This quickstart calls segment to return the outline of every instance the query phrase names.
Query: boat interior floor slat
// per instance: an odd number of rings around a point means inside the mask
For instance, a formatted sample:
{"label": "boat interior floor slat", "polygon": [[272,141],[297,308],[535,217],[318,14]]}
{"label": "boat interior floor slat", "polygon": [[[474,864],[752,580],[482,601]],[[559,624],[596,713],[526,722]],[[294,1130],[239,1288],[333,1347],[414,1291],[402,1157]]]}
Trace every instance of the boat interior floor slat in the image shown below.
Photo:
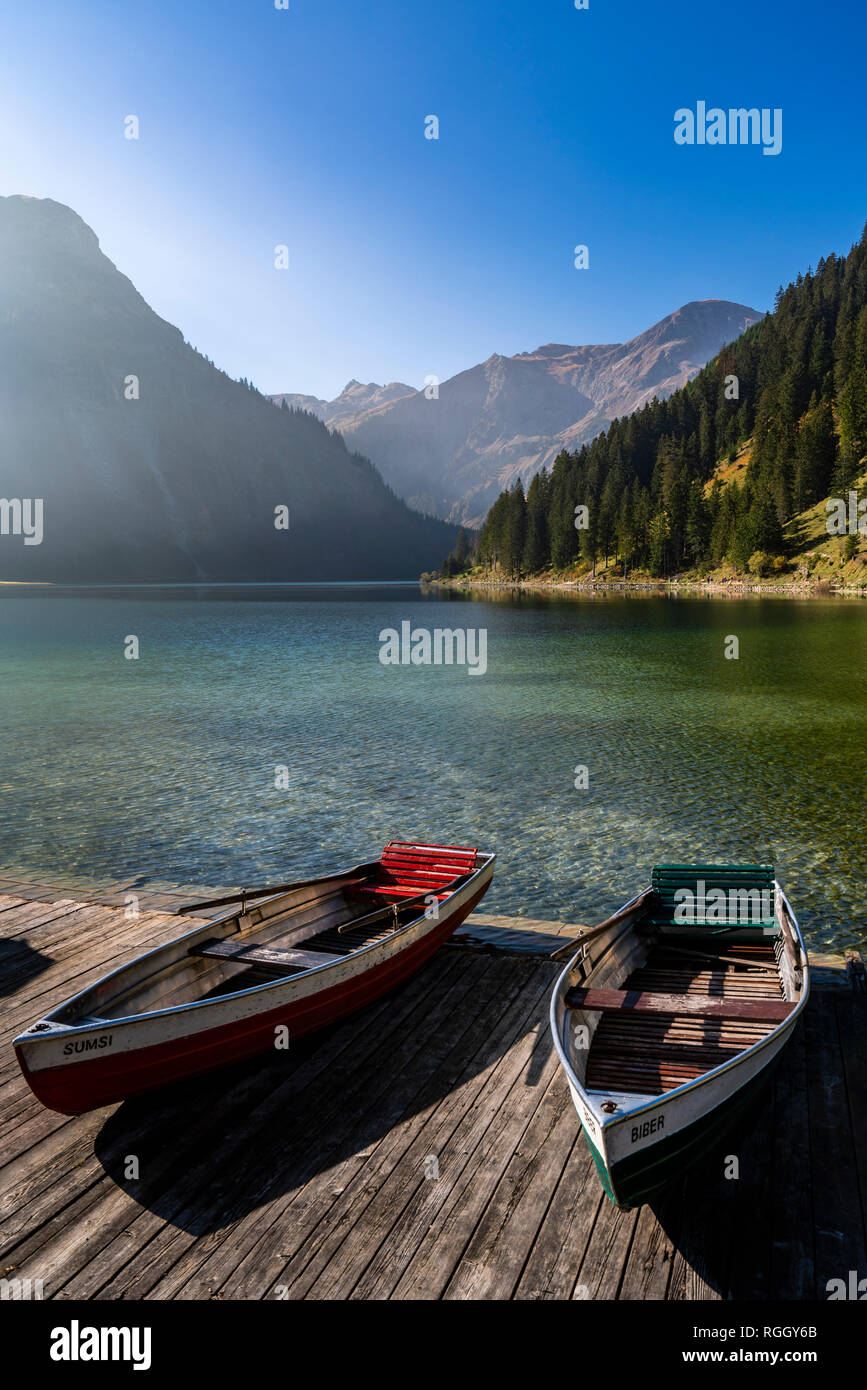
{"label": "boat interior floor slat", "polygon": [[[588,1055],[585,1085],[593,1092],[626,1092],[638,1095],[661,1095],[725,1063],[769,1034],[777,1024],[763,1021],[616,1013],[603,1014],[596,1029]],[[695,957],[693,966],[684,955],[675,964],[668,952],[651,950],[645,965],[633,971],[618,987],[623,990],[737,1001],[783,1000],[781,981],[770,971],[743,964],[709,961],[706,956]],[[776,965],[773,944],[740,947],[759,968]]]}

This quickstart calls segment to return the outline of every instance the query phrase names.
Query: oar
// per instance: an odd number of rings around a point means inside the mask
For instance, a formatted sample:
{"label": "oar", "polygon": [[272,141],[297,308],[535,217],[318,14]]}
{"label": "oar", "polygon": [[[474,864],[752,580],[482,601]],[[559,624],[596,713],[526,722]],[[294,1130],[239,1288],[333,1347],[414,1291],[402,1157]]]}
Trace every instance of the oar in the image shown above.
{"label": "oar", "polygon": [[572,938],[562,946],[550,953],[550,959],[558,959],[569,954],[574,954],[578,948],[634,913],[647,904],[653,895],[651,890],[647,890],[638,898],[598,925],[588,928],[581,927],[577,936]]}

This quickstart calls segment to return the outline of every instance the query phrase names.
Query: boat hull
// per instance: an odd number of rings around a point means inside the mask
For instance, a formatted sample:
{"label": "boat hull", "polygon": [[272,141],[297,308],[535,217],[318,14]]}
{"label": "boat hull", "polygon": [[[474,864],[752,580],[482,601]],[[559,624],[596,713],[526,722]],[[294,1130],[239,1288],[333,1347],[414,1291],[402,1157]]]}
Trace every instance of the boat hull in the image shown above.
{"label": "boat hull", "polygon": [[[555,1042],[585,1138],[606,1195],[621,1209],[630,1210],[648,1201],[688,1167],[707,1156],[758,1099],[795,1030],[809,996],[809,975],[805,946],[789,903],[780,889],[780,895],[795,930],[803,969],[803,983],[798,1002],[788,1017],[760,1041],[755,1042],[729,1060],[672,1089],[647,1098],[611,1091],[609,1097],[623,1112],[603,1116],[599,1103],[602,1095],[586,1091],[572,1065],[570,1046],[570,1014],[564,1002],[577,956],[558,979],[552,999],[551,1024]],[[608,939],[597,942],[603,963],[606,950],[615,956],[630,926],[613,929]],[[592,962],[582,983],[593,982]]]}
{"label": "boat hull", "polygon": [[19,1063],[30,1087],[43,1106],[71,1116],[99,1108],[274,1050],[276,1029],[286,1029],[287,1043],[341,1020],[394,989],[423,966],[481,900],[492,878],[492,862],[442,911],[439,920],[424,919],[391,941],[306,974],[202,1004],[110,1023],[83,1036],[53,1039],[51,1056],[39,1038],[16,1040]]}
{"label": "boat hull", "polygon": [[724,1100],[665,1138],[638,1152],[609,1162],[595,1145],[586,1125],[581,1125],[602,1186],[610,1200],[622,1210],[630,1210],[647,1202],[689,1167],[708,1156],[731,1129],[736,1126],[760,1096],[772,1075],[782,1048],[768,1064]]}

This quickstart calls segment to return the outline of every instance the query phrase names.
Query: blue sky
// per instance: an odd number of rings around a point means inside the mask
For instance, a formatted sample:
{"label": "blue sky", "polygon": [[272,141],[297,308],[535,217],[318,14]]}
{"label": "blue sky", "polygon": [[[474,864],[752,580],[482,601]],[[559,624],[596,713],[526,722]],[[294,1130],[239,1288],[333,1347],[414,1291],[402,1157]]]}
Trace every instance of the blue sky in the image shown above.
{"label": "blue sky", "polygon": [[[863,69],[867,24],[861,0],[825,7],[782,0],[676,5],[667,0],[595,0],[582,12],[569,0],[289,0],[289,11],[276,11],[272,0],[144,0],[44,0],[6,8],[0,20],[0,192],[49,196],[74,207],[95,230],[104,250],[158,311],[233,376],[248,376],[264,391],[296,390],[333,397],[349,378],[421,384],[428,373],[443,379],[495,352],[512,353],[550,342],[621,342],[689,299],[721,297],[768,309],[778,286],[831,250],[847,251],[867,220],[867,117]],[[755,147],[677,147],[673,111],[702,99],[710,105],[783,108],[783,150],[771,158]],[[590,269],[575,270],[571,251],[580,242],[590,247]],[[124,140],[123,121],[131,113],[140,117],[140,140]],[[289,271],[273,269],[276,244],[290,247]],[[440,140],[424,139],[424,119],[439,117]]]}

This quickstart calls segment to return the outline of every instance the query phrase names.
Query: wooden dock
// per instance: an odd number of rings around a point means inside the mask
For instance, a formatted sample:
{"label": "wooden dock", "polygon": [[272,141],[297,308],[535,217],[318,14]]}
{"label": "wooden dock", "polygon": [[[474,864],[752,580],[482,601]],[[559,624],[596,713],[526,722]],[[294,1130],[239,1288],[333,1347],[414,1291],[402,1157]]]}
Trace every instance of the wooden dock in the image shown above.
{"label": "wooden dock", "polygon": [[[619,1213],[602,1195],[550,1039],[546,1013],[557,966],[542,954],[568,933],[567,924],[495,918],[481,912],[407,985],[362,1013],[292,1050],[117,1107],[70,1120],[43,1109],[28,1091],[8,1042],[56,1003],[132,955],[177,935],[186,925],[168,910],[204,891],[168,889],[147,896],[124,884],[83,900],[59,889],[0,881],[0,990],[4,1047],[0,1053],[0,1276],[41,1281],[45,1299],[118,1299],[826,1299],[828,1280],[867,1275],[867,996],[851,996],[838,969],[820,969],[805,1020],[749,1126],[654,1204],[635,1212]],[[128,918],[122,905],[129,891],[139,895],[140,916]],[[726,1179],[724,1159],[737,1157],[740,1176]]]}

